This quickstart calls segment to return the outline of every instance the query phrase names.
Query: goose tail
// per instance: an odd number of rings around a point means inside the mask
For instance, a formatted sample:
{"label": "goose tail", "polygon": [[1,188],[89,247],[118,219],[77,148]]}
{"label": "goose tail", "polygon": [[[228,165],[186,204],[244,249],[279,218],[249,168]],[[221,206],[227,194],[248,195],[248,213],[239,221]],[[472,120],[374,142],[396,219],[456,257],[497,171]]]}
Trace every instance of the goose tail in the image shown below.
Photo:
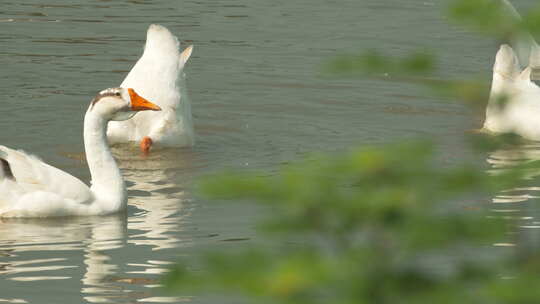
{"label": "goose tail", "polygon": [[513,50],[509,45],[502,45],[496,55],[495,63],[493,67],[493,77],[490,95],[486,110],[486,114],[483,129],[487,131],[499,132],[504,131],[505,125],[504,121],[501,117],[504,106],[510,97],[511,92],[516,88],[517,83],[522,77],[526,77],[528,72],[522,75],[521,76],[518,59],[515,52]]}
{"label": "goose tail", "polygon": [[520,74],[520,68],[519,61],[516,54],[513,50],[509,45],[502,45],[497,53],[493,70],[493,76],[494,82],[498,79],[504,81],[508,81],[515,80]]}
{"label": "goose tail", "polygon": [[144,54],[149,54],[157,56],[156,58],[172,56],[179,57],[179,42],[176,36],[175,36],[165,27],[157,24],[153,24],[148,27],[147,33],[147,37],[145,47]]}

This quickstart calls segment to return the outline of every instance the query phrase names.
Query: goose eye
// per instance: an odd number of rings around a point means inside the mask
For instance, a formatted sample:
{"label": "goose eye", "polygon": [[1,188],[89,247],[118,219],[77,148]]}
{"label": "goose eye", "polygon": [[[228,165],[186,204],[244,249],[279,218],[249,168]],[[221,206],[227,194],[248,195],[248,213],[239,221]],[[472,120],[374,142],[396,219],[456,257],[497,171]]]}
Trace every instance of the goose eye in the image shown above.
{"label": "goose eye", "polygon": [[120,96],[122,94],[120,92],[116,92],[115,94],[116,96]]}

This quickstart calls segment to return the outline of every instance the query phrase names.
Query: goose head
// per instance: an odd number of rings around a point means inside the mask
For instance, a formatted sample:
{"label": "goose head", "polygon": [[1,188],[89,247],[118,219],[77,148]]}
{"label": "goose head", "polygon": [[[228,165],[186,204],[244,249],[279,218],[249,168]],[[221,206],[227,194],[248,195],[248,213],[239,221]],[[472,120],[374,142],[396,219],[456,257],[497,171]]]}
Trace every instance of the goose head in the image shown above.
{"label": "goose head", "polygon": [[158,111],[162,109],[160,107],[137,94],[132,88],[110,88],[100,91],[92,101],[87,112],[91,112],[100,116],[107,120],[114,121],[119,121],[126,120],[134,116],[139,111],[143,111],[147,110]]}

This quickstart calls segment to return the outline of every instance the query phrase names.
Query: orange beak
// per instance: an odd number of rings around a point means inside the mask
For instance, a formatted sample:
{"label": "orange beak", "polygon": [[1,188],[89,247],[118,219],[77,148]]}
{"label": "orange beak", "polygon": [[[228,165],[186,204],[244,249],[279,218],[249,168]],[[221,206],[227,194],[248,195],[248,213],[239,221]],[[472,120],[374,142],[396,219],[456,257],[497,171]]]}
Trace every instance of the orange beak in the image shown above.
{"label": "orange beak", "polygon": [[136,93],[132,88],[128,88],[128,90],[131,100],[131,109],[134,111],[142,111],[147,110],[160,111],[161,109],[159,106],[147,100]]}

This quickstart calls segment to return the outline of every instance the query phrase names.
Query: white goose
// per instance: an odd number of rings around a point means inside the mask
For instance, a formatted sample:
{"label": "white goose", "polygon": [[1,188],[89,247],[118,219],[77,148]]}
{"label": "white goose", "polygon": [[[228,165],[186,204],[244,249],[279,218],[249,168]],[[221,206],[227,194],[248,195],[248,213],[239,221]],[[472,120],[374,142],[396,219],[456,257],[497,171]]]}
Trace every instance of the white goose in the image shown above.
{"label": "white goose", "polygon": [[191,146],[194,142],[194,136],[190,104],[184,89],[185,76],[182,69],[192,53],[192,45],[180,53],[178,39],[165,27],[153,24],[148,28],[146,43],[143,54],[131,70],[120,86],[126,88],[133,88],[142,95],[154,102],[162,108],[162,112],[150,112],[142,113],[130,120],[122,122],[110,122],[107,135],[110,143],[140,142],[141,150],[147,154],[152,145],[171,146]]}
{"label": "white goose", "polygon": [[540,88],[530,80],[531,72],[531,68],[528,67],[522,71],[519,65],[518,59],[512,48],[507,45],[502,45],[497,54],[493,70],[493,76],[491,92],[486,111],[486,118],[484,124],[483,129],[490,132],[499,133],[507,133],[511,132],[531,140],[540,140]]}
{"label": "white goose", "polygon": [[[540,67],[540,47],[529,33],[518,33],[511,39],[517,51],[517,54],[512,47],[503,44],[498,51],[493,69],[493,80],[484,123],[483,130],[494,133],[514,133],[530,140],[540,140],[540,88],[530,79],[538,79]],[[512,16],[518,21],[522,18],[508,0],[500,0],[507,8]],[[520,62],[527,67],[522,70]]]}
{"label": "white goose", "polygon": [[92,101],[85,115],[84,122],[84,141],[86,156],[91,175],[92,185],[88,186],[75,177],[43,162],[34,156],[2,146],[0,146],[0,217],[44,217],[94,215],[110,214],[124,209],[127,202],[126,190],[121,173],[112,155],[106,139],[107,125],[109,121],[129,119],[139,111],[150,110],[160,110],[159,106],[152,103],[137,94],[133,89],[117,88],[102,90]]}

